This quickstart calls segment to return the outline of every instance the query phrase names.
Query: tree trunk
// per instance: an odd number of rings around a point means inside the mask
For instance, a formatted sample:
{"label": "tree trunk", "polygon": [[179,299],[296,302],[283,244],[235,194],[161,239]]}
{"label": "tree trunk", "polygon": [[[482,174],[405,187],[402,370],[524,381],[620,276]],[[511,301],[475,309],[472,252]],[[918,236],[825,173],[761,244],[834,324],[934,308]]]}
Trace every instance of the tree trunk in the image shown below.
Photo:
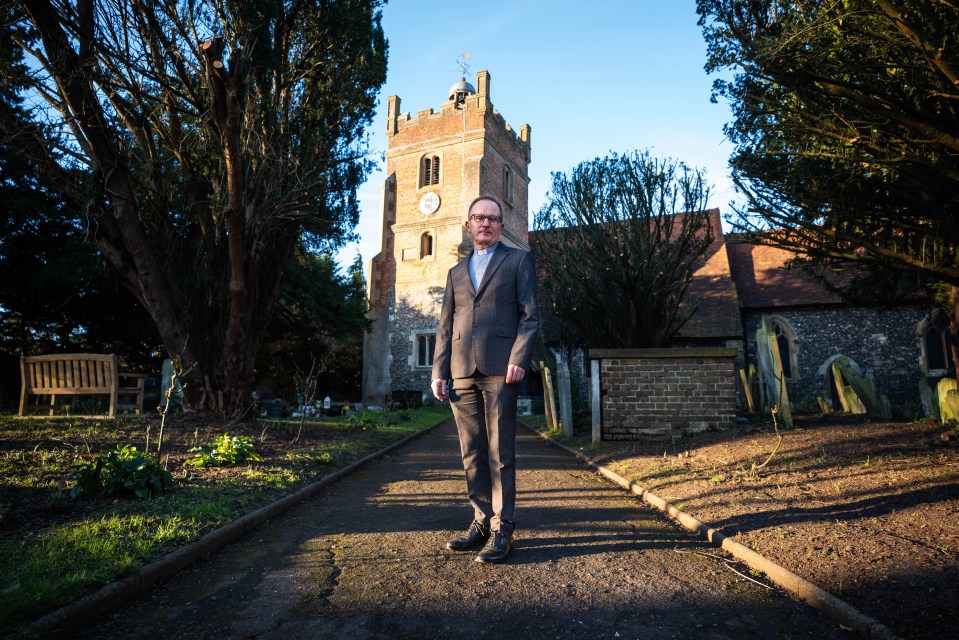
{"label": "tree trunk", "polygon": [[959,286],[953,285],[951,289],[952,299],[952,311],[950,325],[950,335],[949,346],[951,350],[954,373],[958,385],[959,383]]}

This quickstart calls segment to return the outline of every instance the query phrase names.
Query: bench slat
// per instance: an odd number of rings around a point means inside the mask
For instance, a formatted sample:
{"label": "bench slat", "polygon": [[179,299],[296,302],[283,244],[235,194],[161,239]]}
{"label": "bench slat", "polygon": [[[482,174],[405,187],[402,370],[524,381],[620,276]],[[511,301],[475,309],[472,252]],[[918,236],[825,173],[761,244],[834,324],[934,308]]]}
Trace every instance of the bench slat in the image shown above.
{"label": "bench slat", "polygon": [[117,370],[117,360],[115,354],[61,354],[63,355],[21,356],[21,375],[22,383],[19,416],[24,418],[28,395],[51,395],[50,415],[52,416],[56,395],[110,395],[109,417],[115,416],[118,394],[135,396],[137,413],[141,413],[143,397],[143,374],[121,374],[139,379],[133,388],[118,389],[121,375]]}

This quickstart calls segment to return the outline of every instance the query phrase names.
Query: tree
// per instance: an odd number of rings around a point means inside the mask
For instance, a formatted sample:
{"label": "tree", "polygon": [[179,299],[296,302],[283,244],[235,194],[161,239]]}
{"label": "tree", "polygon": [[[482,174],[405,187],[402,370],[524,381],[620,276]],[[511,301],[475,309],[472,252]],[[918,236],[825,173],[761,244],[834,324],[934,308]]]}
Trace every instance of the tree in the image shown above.
{"label": "tree", "polygon": [[359,377],[362,367],[362,345],[364,331],[368,328],[366,294],[361,259],[358,255],[346,274],[342,274],[331,255],[315,255],[301,248],[291,256],[275,313],[260,353],[257,365],[257,380],[266,382],[278,396],[294,399],[295,392],[295,376],[312,370],[322,394],[349,399],[354,398],[360,387]]}
{"label": "tree", "polygon": [[82,230],[153,320],[168,353],[196,366],[186,395],[189,405],[236,414],[247,407],[256,356],[273,315],[285,265],[301,243],[312,251],[331,250],[349,238],[358,216],[356,189],[372,166],[361,145],[386,68],[386,41],[380,25],[379,0],[253,0],[241,4],[219,0],[174,0],[159,3],[140,0],[18,0],[6,8],[20,46],[32,59],[32,66],[12,79],[23,85],[33,105],[30,128],[3,129],[3,137],[28,155],[46,187],[74,211],[82,212]]}
{"label": "tree", "polygon": [[[33,165],[10,139],[0,136],[0,227],[4,230],[0,236],[0,406],[16,406],[20,386],[18,359],[20,355],[59,351],[107,351],[117,353],[126,367],[142,367],[158,350],[160,342],[152,323],[129,292],[117,285],[117,277],[103,266],[95,248],[84,241],[79,215],[43,187],[35,174]],[[20,94],[23,87],[14,81],[0,85],[0,115],[3,131],[23,130],[32,126]],[[11,79],[23,76],[26,71],[21,50],[14,41],[12,26],[0,24],[0,74]]]}
{"label": "tree", "polygon": [[852,263],[872,269],[894,269],[952,285],[954,312],[959,305],[959,133],[959,6],[947,0],[749,0],[697,0],[697,9],[708,48],[707,71],[724,74],[714,82],[714,95],[730,100],[734,116],[725,133],[738,147],[731,161],[734,182],[747,199],[747,206],[740,210],[736,226],[758,242],[778,246],[809,256],[805,262],[825,266]]}
{"label": "tree", "polygon": [[709,192],[703,172],[671,160],[658,160],[645,153],[632,152],[581,163],[568,173],[553,173],[548,201],[534,217],[535,234],[531,240],[541,277],[544,307],[557,315],[569,333],[565,339],[585,347],[620,348],[665,347],[696,309],[679,306],[697,265],[713,241],[706,208]]}

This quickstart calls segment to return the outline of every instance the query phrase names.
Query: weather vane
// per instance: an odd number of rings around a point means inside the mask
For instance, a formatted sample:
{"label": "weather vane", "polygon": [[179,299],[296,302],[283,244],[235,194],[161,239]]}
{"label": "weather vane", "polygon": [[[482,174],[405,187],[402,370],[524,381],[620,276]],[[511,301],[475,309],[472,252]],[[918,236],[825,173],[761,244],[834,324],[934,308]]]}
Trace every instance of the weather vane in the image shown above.
{"label": "weather vane", "polygon": [[469,65],[466,60],[470,57],[470,53],[464,53],[457,58],[457,65],[461,73],[464,78],[469,70]]}

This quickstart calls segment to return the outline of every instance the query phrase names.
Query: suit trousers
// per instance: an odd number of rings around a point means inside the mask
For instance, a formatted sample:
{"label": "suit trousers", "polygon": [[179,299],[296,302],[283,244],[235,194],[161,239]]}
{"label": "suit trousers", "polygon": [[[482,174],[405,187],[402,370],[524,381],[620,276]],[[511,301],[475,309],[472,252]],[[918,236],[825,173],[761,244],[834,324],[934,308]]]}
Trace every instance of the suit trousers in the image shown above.
{"label": "suit trousers", "polygon": [[470,503],[474,507],[475,520],[510,537],[514,528],[513,517],[516,493],[515,474],[515,449],[517,402],[520,384],[505,384],[505,376],[486,376],[478,373],[472,377],[453,379],[449,397],[457,426]]}

